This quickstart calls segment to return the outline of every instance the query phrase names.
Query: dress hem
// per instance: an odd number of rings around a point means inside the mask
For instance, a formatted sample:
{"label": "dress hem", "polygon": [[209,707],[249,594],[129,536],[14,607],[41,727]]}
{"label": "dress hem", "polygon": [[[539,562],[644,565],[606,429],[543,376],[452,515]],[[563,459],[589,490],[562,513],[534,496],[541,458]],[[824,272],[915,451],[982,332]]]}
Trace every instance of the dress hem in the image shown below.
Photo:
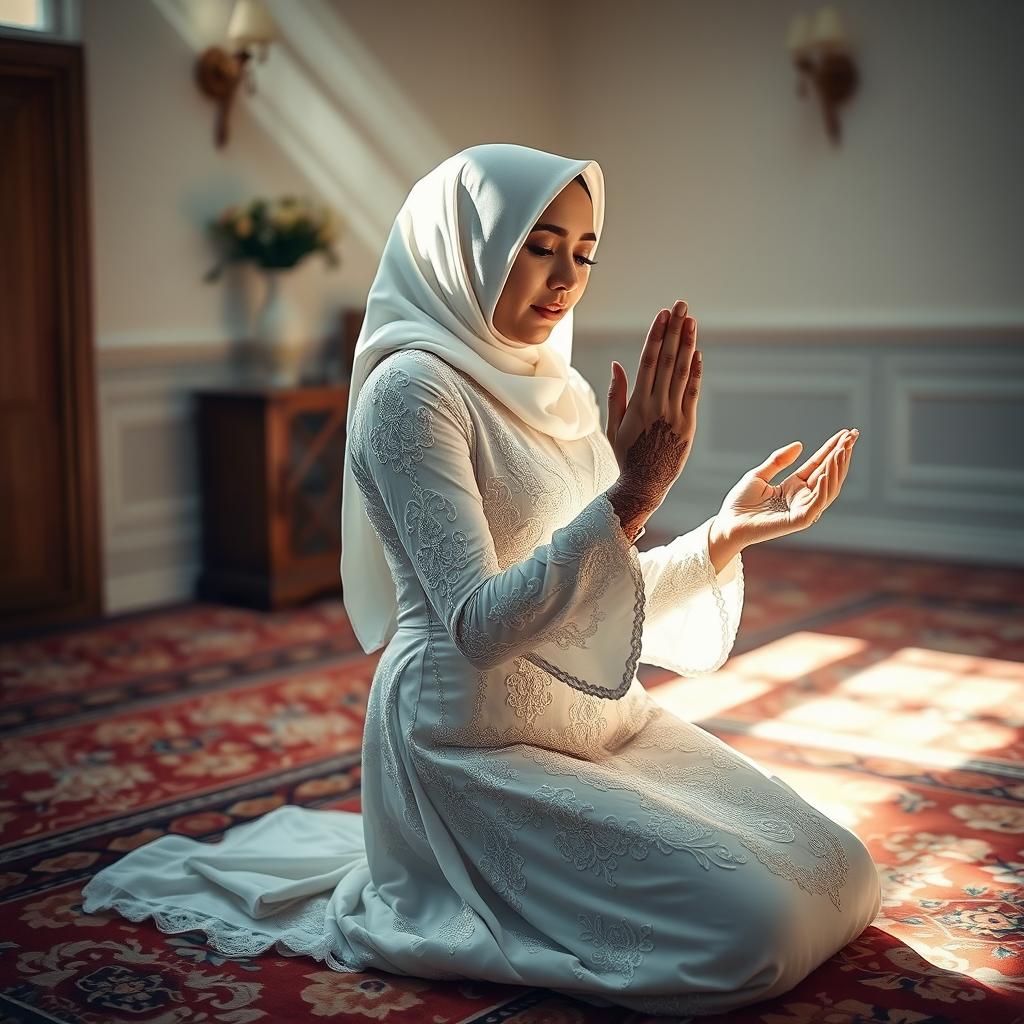
{"label": "dress hem", "polygon": [[82,889],[82,911],[90,914],[110,908],[135,923],[150,917],[159,931],[165,934],[179,934],[192,931],[205,932],[208,947],[226,956],[256,956],[270,949],[283,956],[308,956],[319,962],[323,962],[332,970],[344,973],[363,973],[366,969],[345,964],[330,936],[312,936],[308,933],[296,931],[282,935],[271,935],[235,925],[191,909],[158,904],[135,896],[119,887],[94,876]]}

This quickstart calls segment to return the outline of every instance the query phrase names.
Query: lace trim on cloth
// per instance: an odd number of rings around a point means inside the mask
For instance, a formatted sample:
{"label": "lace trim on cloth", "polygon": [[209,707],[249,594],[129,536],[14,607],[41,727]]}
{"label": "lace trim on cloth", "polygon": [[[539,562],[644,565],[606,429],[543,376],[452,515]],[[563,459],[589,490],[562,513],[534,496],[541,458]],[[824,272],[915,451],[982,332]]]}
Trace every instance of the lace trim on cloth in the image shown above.
{"label": "lace trim on cloth", "polygon": [[286,956],[309,956],[333,970],[346,973],[359,973],[365,971],[370,960],[354,965],[339,960],[340,953],[324,923],[331,894],[310,897],[292,911],[284,911],[271,917],[276,931],[271,934],[236,925],[189,909],[172,907],[140,898],[94,876],[83,888],[83,912],[92,913],[109,908],[135,923],[151,917],[158,930],[167,935],[199,930],[205,933],[208,945],[219,952],[232,957],[256,956],[273,947],[276,953]]}
{"label": "lace trim on cloth", "polygon": [[[615,699],[622,697],[631,686],[642,645],[645,603],[643,577],[637,552],[622,530],[619,520],[606,496],[602,493],[585,508],[572,523],[555,532],[551,540],[575,559],[575,571],[545,592],[540,592],[540,578],[531,578],[522,590],[516,589],[490,612],[489,619],[498,619],[508,628],[533,620],[540,604],[568,588],[580,590],[588,595],[589,621],[582,625],[569,617],[579,612],[569,605],[533,637],[535,649],[550,644],[565,650],[571,647],[586,648],[607,616],[600,604],[616,574],[613,567],[626,564],[634,589],[633,616],[629,650],[620,681],[614,688],[592,684],[557,666],[534,650],[524,655],[534,665],[576,689],[593,696]],[[502,640],[479,628],[470,620],[460,620],[461,650],[476,664],[489,668],[503,661],[507,652],[521,646],[517,636]]]}
{"label": "lace trim on cloth", "polygon": [[[639,553],[647,591],[644,640],[640,661],[668,669],[686,677],[699,677],[714,674],[725,663],[734,646],[745,598],[745,581],[742,555],[738,553],[727,567],[718,573],[710,559],[708,540],[709,521],[662,547]],[[712,647],[712,638],[705,634],[700,638],[709,650],[699,663],[681,660],[676,653],[686,649],[686,604],[700,602],[703,597],[713,600],[721,628],[718,644]],[[720,578],[731,569],[730,594],[726,595]]]}
{"label": "lace trim on cloth", "polygon": [[[630,641],[630,649],[619,685],[613,689],[593,685],[560,668],[536,653],[527,655],[528,659],[542,669],[571,686],[590,695],[613,699],[621,698],[630,688],[641,653],[645,613],[644,581],[636,548],[625,535],[618,517],[606,495],[602,493],[592,506],[605,517],[601,528],[610,532],[612,542],[610,546],[590,549],[589,557],[580,559],[580,579],[584,578],[585,565],[588,583],[592,572],[600,582],[594,582],[592,590],[595,600],[603,596],[614,575],[609,569],[609,564],[614,565],[616,553],[620,558],[625,554],[634,589],[633,623]],[[564,649],[571,643],[586,647],[572,632],[563,628],[543,637],[544,641],[552,640]],[[601,613],[585,636],[593,636],[599,621],[605,617]],[[595,611],[595,618],[600,612],[599,606]]]}

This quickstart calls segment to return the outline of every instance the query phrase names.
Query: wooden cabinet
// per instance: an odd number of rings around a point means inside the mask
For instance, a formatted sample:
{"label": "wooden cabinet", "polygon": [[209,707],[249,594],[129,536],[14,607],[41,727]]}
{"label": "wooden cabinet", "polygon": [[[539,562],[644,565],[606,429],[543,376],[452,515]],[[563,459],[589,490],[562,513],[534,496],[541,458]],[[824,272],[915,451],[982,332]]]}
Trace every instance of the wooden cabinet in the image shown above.
{"label": "wooden cabinet", "polygon": [[317,595],[340,592],[340,520],[348,388],[345,382],[322,387],[256,388],[197,392],[198,433],[203,533],[203,566],[197,589],[198,597],[270,610],[295,604]]}

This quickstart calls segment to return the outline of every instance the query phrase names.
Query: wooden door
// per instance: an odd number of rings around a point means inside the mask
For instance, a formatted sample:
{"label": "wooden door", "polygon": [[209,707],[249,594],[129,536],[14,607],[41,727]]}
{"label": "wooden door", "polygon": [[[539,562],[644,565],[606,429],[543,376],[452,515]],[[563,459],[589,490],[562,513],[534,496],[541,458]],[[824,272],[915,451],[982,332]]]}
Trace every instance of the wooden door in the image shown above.
{"label": "wooden door", "polygon": [[0,636],[9,637],[42,627],[96,618],[102,613],[89,232],[89,194],[82,47],[77,45],[0,38],[0,582]]}

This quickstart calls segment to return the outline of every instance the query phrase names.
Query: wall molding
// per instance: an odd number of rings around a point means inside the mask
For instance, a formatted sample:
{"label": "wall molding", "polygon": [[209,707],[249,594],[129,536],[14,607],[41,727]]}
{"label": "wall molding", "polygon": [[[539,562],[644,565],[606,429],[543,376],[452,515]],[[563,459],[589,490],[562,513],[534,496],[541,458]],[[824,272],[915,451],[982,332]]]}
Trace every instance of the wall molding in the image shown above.
{"label": "wall molding", "polygon": [[[731,348],[745,346],[758,347],[813,344],[824,350],[848,346],[927,346],[941,349],[967,347],[972,350],[985,345],[1019,347],[1024,353],[1024,323],[1005,327],[971,324],[955,327],[933,328],[922,326],[859,326],[827,325],[819,327],[798,326],[765,328],[706,326],[701,322],[698,344],[703,351],[710,352],[720,345]],[[223,358],[235,350],[252,344],[251,340],[212,328],[162,328],[102,332],[97,335],[97,364],[100,369],[123,366],[162,365],[173,366],[182,361],[210,362]],[[640,325],[622,329],[589,329],[577,326],[575,344],[577,353],[592,348],[620,352],[628,345],[627,336],[635,338],[637,352],[648,327]]]}
{"label": "wall molding", "polygon": [[[812,344],[823,349],[876,346],[925,346],[938,348],[959,347],[969,351],[981,346],[1019,346],[1024,352],[1024,321],[1017,319],[1003,323],[967,320],[953,325],[948,319],[934,327],[922,321],[911,323],[883,322],[854,324],[824,321],[816,324],[795,321],[781,324],[708,323],[706,318],[698,315],[698,348],[711,353],[719,344],[729,346],[780,347]],[[627,327],[590,329],[576,323],[574,343],[618,350],[635,344],[637,355],[650,324],[645,323]]]}

